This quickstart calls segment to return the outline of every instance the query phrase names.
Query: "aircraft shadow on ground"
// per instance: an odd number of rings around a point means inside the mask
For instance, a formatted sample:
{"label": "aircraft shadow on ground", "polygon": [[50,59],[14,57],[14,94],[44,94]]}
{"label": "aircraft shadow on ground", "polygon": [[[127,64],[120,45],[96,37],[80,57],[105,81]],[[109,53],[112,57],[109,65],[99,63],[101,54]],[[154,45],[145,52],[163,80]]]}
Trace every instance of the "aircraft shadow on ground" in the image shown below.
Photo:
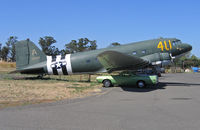
{"label": "aircraft shadow on ground", "polygon": [[189,87],[196,86],[200,86],[200,84],[194,83],[187,83],[173,82],[161,82],[160,81],[159,86],[163,87],[168,86],[180,86]]}
{"label": "aircraft shadow on ground", "polygon": [[[122,90],[130,92],[149,92],[157,90],[167,89],[165,88],[167,87],[180,86],[185,87],[200,86],[200,84],[191,83],[187,83],[173,82],[158,82],[160,83],[155,86],[148,86],[145,88],[138,88],[135,86],[119,86]],[[69,82],[69,80],[65,79],[56,79],[52,78],[54,79],[47,77],[43,78],[33,77],[16,77],[12,79],[17,80],[49,80],[64,81]],[[74,82],[90,82],[88,81],[71,81]]]}
{"label": "aircraft shadow on ground", "polygon": [[119,86],[123,89],[122,90],[130,92],[149,92],[153,91],[158,90],[166,89],[166,87],[181,86],[179,87],[183,86],[181,87],[186,87],[199,86],[200,88],[200,84],[190,83],[185,83],[169,82],[161,82],[156,86],[149,86],[146,88],[138,88],[134,86]]}
{"label": "aircraft shadow on ground", "polygon": [[161,85],[156,85],[158,86],[148,86],[144,88],[138,88],[135,86],[120,86],[121,89],[125,91],[132,92],[149,92],[154,91],[160,89],[165,89],[165,86]]}
{"label": "aircraft shadow on ground", "polygon": [[[14,80],[55,80],[55,79],[51,79],[51,78],[38,78],[38,77],[13,77]],[[57,80],[57,79],[56,80]],[[66,81],[66,80],[65,80]]]}
{"label": "aircraft shadow on ground", "polygon": [[33,77],[13,77],[14,80],[51,80],[60,81],[73,82],[84,82],[86,83],[91,82],[86,80],[84,81],[85,80],[81,81],[71,80],[63,79],[53,78],[47,77],[43,78]]}

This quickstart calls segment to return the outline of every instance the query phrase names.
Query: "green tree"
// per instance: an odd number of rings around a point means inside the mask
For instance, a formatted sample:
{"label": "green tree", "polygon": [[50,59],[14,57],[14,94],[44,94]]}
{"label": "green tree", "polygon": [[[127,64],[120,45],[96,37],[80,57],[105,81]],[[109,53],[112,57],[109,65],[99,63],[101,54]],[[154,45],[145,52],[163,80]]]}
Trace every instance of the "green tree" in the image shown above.
{"label": "green tree", "polygon": [[86,50],[88,48],[87,44],[88,46],[89,40],[87,38],[83,39],[85,38],[80,38],[78,41],[78,45],[77,46],[78,52],[82,52]]}
{"label": "green tree", "polygon": [[193,66],[197,67],[200,66],[200,59],[198,58],[194,55],[191,56],[191,61],[193,61]]}
{"label": "green tree", "polygon": [[97,48],[96,40],[92,41],[90,41],[90,45],[88,49],[89,50],[96,50]]}
{"label": "green tree", "polygon": [[59,53],[61,55],[65,55],[70,53],[64,49],[60,50]]}
{"label": "green tree", "polygon": [[68,53],[74,53],[78,52],[78,50],[77,45],[78,45],[76,41],[77,40],[72,40],[70,43],[66,44],[65,45],[65,52]]}
{"label": "green tree", "polygon": [[1,51],[1,58],[5,61],[7,61],[9,52],[9,48],[5,46],[4,46]]}
{"label": "green tree", "polygon": [[53,37],[49,36],[44,36],[46,37],[40,37],[39,42],[40,47],[41,47],[43,52],[47,55],[55,55],[59,54],[58,51],[59,53],[59,49],[52,45],[55,43],[56,43],[56,41]]}
{"label": "green tree", "polygon": [[19,39],[15,36],[10,36],[7,41],[6,44],[7,47],[9,51],[8,53],[10,53],[7,55],[10,55],[10,58],[12,62],[15,62],[16,60],[16,54],[15,49],[15,45],[18,40],[16,39]]}
{"label": "green tree", "polygon": [[200,66],[200,59],[194,55],[190,56],[192,55],[187,55],[185,56],[184,56],[180,58],[175,60],[175,64],[178,66],[182,67],[183,68],[191,68],[191,66],[196,66],[196,67]]}
{"label": "green tree", "polygon": [[98,49],[97,48],[96,40],[94,40],[92,41],[87,38],[82,38],[78,39],[78,41],[74,40],[73,39],[70,43],[66,44],[65,45],[65,53],[73,53],[86,51]]}
{"label": "green tree", "polygon": [[121,44],[117,42],[113,42],[113,44],[112,42],[110,46],[114,47],[115,46],[120,46]]}
{"label": "green tree", "polygon": [[54,55],[60,55],[60,53],[59,49],[54,46],[51,47],[52,53],[52,55],[56,56]]}

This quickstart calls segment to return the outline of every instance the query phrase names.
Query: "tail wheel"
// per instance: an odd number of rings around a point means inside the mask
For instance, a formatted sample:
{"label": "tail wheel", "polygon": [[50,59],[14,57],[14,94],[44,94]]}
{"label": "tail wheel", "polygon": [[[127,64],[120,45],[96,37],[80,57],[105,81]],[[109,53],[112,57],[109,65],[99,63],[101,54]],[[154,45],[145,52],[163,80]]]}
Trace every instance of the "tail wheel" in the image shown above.
{"label": "tail wheel", "polygon": [[103,86],[106,87],[111,87],[112,85],[111,81],[107,79],[103,81]]}
{"label": "tail wheel", "polygon": [[146,85],[144,81],[138,81],[137,83],[137,87],[140,88],[144,88]]}

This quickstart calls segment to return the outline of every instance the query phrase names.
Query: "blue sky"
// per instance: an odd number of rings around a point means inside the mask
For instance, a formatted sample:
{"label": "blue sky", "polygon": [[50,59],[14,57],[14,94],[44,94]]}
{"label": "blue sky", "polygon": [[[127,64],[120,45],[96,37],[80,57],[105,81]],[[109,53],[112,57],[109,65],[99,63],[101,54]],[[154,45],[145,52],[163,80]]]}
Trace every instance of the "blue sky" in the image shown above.
{"label": "blue sky", "polygon": [[182,42],[191,44],[193,47],[192,53],[200,57],[200,4],[200,0],[150,0],[77,0],[0,0],[0,42],[5,43],[8,37],[12,35],[17,36],[20,41],[29,38],[34,42],[38,43],[39,38],[45,36],[53,36],[58,42],[54,45],[62,49],[64,45],[72,40],[86,37],[92,40],[97,40],[98,48],[102,48],[106,47],[113,42],[118,42],[123,44],[131,42],[163,37],[175,37],[182,40]]}

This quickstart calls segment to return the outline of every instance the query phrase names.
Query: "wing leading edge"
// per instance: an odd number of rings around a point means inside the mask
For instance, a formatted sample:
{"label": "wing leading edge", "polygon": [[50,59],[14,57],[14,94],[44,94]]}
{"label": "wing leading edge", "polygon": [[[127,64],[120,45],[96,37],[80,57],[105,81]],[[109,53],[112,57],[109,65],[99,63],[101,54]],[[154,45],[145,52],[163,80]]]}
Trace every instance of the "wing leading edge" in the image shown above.
{"label": "wing leading edge", "polygon": [[147,61],[141,58],[134,56],[132,56],[115,51],[106,51],[102,53],[97,56],[97,57],[99,61],[104,67],[108,72],[110,72],[120,70],[136,70],[142,68],[143,68],[149,65],[149,61]]}

